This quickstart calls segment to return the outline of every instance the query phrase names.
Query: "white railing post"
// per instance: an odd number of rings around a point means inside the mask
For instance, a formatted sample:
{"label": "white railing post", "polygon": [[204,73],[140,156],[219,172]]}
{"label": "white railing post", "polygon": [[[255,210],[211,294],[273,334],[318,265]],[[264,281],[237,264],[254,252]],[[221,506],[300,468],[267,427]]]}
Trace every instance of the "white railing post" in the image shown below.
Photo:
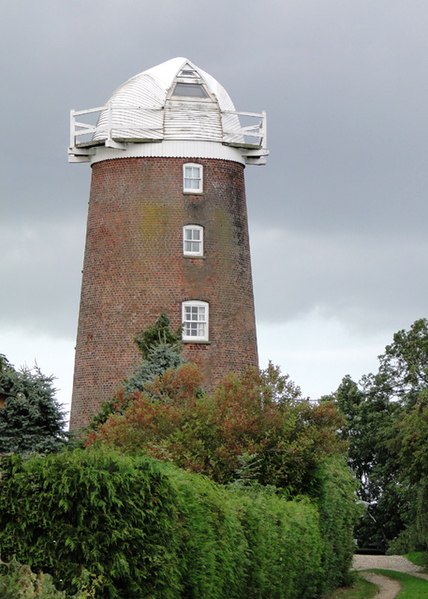
{"label": "white railing post", "polygon": [[76,143],[75,134],[75,111],[71,109],[70,114],[70,148],[74,148]]}
{"label": "white railing post", "polygon": [[112,138],[112,106],[111,102],[108,102],[107,107],[108,105],[108,124],[107,139],[109,142],[113,141]]}
{"label": "white railing post", "polygon": [[261,143],[262,148],[266,150],[267,148],[267,116],[266,111],[262,111],[262,145]]}

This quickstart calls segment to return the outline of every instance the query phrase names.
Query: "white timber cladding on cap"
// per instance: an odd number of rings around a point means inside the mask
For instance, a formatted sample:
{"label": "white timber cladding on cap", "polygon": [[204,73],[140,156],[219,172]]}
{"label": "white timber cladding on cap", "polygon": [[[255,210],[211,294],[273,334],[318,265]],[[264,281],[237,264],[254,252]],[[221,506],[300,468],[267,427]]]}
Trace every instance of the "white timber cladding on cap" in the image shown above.
{"label": "white timber cladding on cap", "polygon": [[221,143],[223,139],[221,121],[221,117],[217,102],[211,101],[206,103],[191,101],[186,102],[181,100],[177,101],[169,99],[165,105],[164,136],[165,140],[200,140],[213,141]]}
{"label": "white timber cladding on cap", "polygon": [[[185,58],[175,58],[150,69],[133,77],[117,88],[104,106],[82,111],[72,111],[69,154],[71,162],[98,161],[98,154],[103,147],[122,151],[125,157],[133,144],[143,144],[175,141],[186,142],[207,142],[237,147],[247,163],[265,163],[267,155],[265,117],[264,113],[237,113],[232,101],[223,86],[210,75]],[[249,125],[243,127],[239,116],[251,121]],[[156,156],[164,156],[164,152],[159,146]],[[102,150],[103,159],[108,158]]]}

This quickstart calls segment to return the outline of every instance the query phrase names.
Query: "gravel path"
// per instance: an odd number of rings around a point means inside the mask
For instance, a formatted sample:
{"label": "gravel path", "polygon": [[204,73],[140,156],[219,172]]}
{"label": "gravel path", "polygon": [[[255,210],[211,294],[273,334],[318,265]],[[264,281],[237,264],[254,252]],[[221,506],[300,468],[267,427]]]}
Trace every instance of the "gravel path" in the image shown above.
{"label": "gravel path", "polygon": [[[402,556],[396,555],[387,556],[371,555],[355,555],[353,562],[353,569],[362,571],[375,568],[388,569],[407,573],[424,579],[428,581],[428,575],[420,572],[421,568],[415,565]],[[362,574],[364,578],[375,584],[379,587],[379,592],[376,596],[376,599],[394,599],[400,590],[400,586],[398,582],[387,577],[372,573],[364,572]]]}
{"label": "gravel path", "polygon": [[375,573],[363,572],[362,575],[366,580],[378,586],[379,590],[374,599],[395,599],[401,589],[399,582],[384,576]]}
{"label": "gravel path", "polygon": [[428,574],[421,573],[422,568],[412,563],[404,557],[399,555],[392,555],[388,556],[382,555],[354,555],[353,568],[356,570],[363,570],[377,568],[394,570],[411,574],[428,580]]}

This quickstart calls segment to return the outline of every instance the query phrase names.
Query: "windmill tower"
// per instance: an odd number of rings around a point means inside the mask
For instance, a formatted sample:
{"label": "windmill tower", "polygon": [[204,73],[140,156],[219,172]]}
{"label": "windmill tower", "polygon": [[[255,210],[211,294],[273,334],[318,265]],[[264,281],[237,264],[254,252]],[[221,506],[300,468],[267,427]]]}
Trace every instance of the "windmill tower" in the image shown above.
{"label": "windmill tower", "polygon": [[133,337],[154,322],[162,312],[167,313],[174,329],[182,325],[185,357],[201,366],[208,386],[215,384],[229,371],[239,372],[258,361],[244,178],[245,164],[266,164],[265,114],[238,113],[225,89],[211,76],[185,58],[175,58],[135,76],[119,87],[103,107],[71,112],[70,162],[90,162],[92,173],[76,352],[70,427],[75,430],[87,424],[102,402],[111,398],[118,383],[133,372],[140,359]]}

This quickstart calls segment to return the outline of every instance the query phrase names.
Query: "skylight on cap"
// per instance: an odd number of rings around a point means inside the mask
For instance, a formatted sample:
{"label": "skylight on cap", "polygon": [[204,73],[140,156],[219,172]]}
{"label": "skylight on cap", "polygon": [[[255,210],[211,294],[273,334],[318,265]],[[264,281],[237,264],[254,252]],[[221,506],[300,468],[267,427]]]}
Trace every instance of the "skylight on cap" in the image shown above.
{"label": "skylight on cap", "polygon": [[204,98],[208,98],[208,95],[204,88],[202,84],[194,83],[189,83],[177,82],[173,92],[173,96],[191,97]]}

